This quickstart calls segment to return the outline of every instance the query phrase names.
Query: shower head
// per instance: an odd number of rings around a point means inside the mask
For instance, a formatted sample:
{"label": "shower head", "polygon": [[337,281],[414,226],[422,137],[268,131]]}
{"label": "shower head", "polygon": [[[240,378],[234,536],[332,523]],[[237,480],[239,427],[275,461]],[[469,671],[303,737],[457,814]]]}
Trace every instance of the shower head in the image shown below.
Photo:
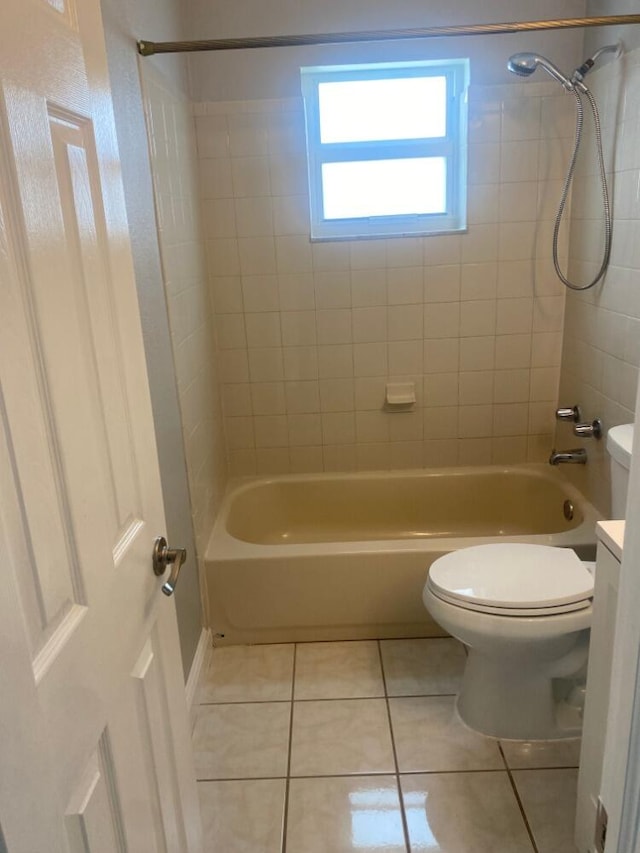
{"label": "shower head", "polygon": [[534,73],[537,67],[541,67],[556,80],[562,84],[565,89],[570,90],[574,87],[572,81],[567,78],[554,64],[544,57],[536,53],[517,53],[509,58],[507,65],[508,70],[520,76],[527,77]]}

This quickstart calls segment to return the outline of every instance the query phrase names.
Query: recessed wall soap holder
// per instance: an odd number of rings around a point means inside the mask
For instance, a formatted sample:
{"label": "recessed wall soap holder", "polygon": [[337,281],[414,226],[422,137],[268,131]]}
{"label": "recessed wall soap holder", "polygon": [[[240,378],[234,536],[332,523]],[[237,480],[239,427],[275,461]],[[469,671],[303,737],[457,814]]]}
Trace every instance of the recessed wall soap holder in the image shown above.
{"label": "recessed wall soap holder", "polygon": [[416,402],[415,382],[393,382],[386,385],[385,400],[385,407],[388,411],[397,412],[410,411]]}

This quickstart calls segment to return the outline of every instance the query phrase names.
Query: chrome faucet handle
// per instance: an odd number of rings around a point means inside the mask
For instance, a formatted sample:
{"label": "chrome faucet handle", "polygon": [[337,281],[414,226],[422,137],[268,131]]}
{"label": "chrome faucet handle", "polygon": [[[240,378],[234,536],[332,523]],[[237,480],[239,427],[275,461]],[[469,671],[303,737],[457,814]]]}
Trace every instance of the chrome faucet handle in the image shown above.
{"label": "chrome faucet handle", "polygon": [[596,418],[592,422],[580,423],[576,423],[573,428],[574,435],[583,438],[590,438],[601,439],[602,435],[602,425],[600,419]]}
{"label": "chrome faucet handle", "polygon": [[556,419],[564,421],[573,421],[575,424],[581,421],[582,416],[580,408],[577,404],[572,407],[561,407],[556,410]]}

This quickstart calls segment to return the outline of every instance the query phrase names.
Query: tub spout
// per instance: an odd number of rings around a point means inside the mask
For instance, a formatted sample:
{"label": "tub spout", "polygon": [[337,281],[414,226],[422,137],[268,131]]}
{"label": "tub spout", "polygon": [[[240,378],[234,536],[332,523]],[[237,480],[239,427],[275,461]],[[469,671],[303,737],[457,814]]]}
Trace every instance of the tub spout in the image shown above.
{"label": "tub spout", "polygon": [[549,464],[556,465],[563,463],[580,464],[586,464],[587,460],[587,451],[583,447],[565,451],[557,451],[553,449],[549,458]]}

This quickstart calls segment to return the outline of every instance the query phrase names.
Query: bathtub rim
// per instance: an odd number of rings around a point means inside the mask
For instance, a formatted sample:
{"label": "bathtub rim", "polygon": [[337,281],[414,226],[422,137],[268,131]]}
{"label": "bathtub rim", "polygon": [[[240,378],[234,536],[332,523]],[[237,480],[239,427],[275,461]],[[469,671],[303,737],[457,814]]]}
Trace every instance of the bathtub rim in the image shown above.
{"label": "bathtub rim", "polygon": [[[218,560],[246,559],[257,556],[276,559],[283,556],[302,557],[312,552],[324,554],[367,553],[383,551],[422,552],[457,548],[477,545],[492,541],[515,543],[523,541],[571,547],[594,545],[596,540],[595,525],[604,518],[575,486],[557,469],[552,469],[544,463],[519,463],[510,465],[455,466],[438,468],[408,469],[396,469],[381,471],[328,472],[256,476],[234,478],[229,482],[205,552],[205,561],[214,563]],[[472,474],[507,474],[523,472],[541,479],[553,480],[562,488],[566,495],[582,512],[583,522],[570,530],[551,533],[498,536],[493,535],[466,537],[462,536],[418,539],[374,539],[327,542],[287,543],[256,543],[236,538],[228,532],[227,523],[233,502],[238,496],[258,486],[284,482],[317,482],[354,480],[419,479],[430,477],[461,476]]]}

